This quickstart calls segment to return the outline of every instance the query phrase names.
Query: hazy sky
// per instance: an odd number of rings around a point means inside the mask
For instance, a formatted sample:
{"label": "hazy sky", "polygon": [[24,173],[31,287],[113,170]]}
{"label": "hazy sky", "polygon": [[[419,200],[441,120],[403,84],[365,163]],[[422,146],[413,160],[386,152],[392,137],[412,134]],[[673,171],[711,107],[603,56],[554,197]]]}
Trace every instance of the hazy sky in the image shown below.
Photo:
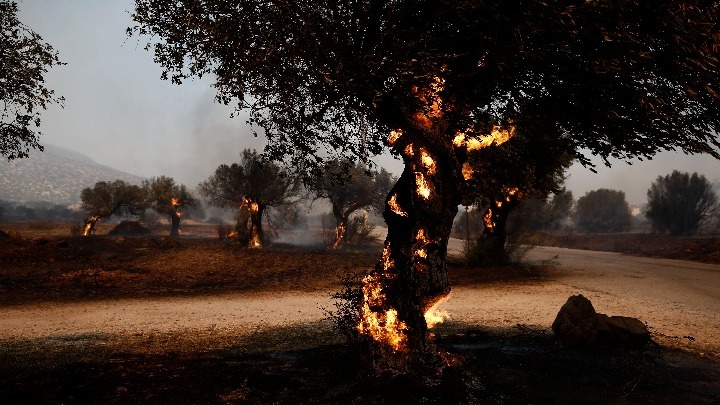
{"label": "hazy sky", "polygon": [[[244,117],[230,118],[232,109],[215,103],[211,80],[196,80],[179,86],[160,80],[161,68],[152,61],[152,54],[143,50],[145,42],[136,38],[126,39],[125,30],[132,23],[128,15],[134,3],[129,0],[19,0],[20,19],[41,35],[60,52],[60,58],[68,65],[53,68],[46,77],[48,86],[66,98],[64,110],[54,105],[43,114],[41,143],[49,143],[75,150],[91,157],[99,163],[134,174],[146,177],[168,175],[192,188],[212,174],[218,164],[235,162],[242,148],[262,148],[265,140],[253,138]],[[662,153],[652,161],[636,162],[631,166],[618,161],[610,170],[598,162],[598,173],[594,174],[578,165],[571,167],[567,184],[577,198],[588,191],[600,188],[620,189],[626,192],[628,203],[642,203],[646,201],[646,191],[654,179],[675,169],[704,174],[713,182],[720,182],[720,162],[706,156],[690,156],[672,153]],[[379,164],[399,175],[401,164],[389,156],[379,159]]]}

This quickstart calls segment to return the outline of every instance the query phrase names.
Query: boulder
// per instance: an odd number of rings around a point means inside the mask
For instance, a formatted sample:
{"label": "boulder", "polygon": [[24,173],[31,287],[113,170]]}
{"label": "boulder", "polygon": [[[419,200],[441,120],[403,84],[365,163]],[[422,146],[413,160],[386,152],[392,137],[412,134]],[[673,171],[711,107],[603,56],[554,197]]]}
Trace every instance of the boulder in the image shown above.
{"label": "boulder", "polygon": [[570,347],[588,347],[601,345],[630,348],[643,348],[650,340],[650,332],[644,323],[636,318],[621,316],[610,316],[596,312],[590,301],[582,295],[571,296],[561,308],[551,327],[557,340],[564,345]]}
{"label": "boulder", "polygon": [[650,332],[644,323],[636,318],[621,316],[609,316],[602,314],[598,314],[597,329],[599,341],[611,346],[617,346],[631,348],[643,348],[650,340]]}
{"label": "boulder", "polygon": [[580,346],[591,346],[597,344],[597,314],[591,302],[582,295],[570,296],[567,301],[561,308],[557,315],[555,320],[552,325],[552,329],[555,335],[556,339],[564,345],[573,347]]}

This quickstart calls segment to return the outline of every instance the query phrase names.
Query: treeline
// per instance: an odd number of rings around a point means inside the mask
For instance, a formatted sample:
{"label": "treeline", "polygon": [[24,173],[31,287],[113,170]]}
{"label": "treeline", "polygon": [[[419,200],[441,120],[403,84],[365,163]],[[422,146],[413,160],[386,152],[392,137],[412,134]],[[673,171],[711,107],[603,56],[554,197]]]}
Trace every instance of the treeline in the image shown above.
{"label": "treeline", "polygon": [[0,200],[0,221],[76,221],[81,215],[79,211],[69,208],[65,206],[44,201],[18,202]]}
{"label": "treeline", "polygon": [[538,232],[571,232],[598,233],[627,232],[634,230],[669,234],[673,236],[687,236],[701,234],[713,234],[720,229],[720,213],[717,194],[711,184],[704,175],[675,171],[664,176],[658,176],[647,191],[646,205],[633,214],[624,193],[618,190],[604,189],[593,190],[575,200],[571,192],[563,188],[542,198],[534,196],[520,200],[507,216],[503,224],[498,224],[488,213],[498,204],[466,204],[466,211],[461,211],[455,221],[453,230],[456,237],[472,241],[468,246],[469,255],[476,261],[486,261],[498,256],[483,244],[489,227],[505,229],[507,238],[505,248],[506,255],[510,255],[517,246],[532,243]]}

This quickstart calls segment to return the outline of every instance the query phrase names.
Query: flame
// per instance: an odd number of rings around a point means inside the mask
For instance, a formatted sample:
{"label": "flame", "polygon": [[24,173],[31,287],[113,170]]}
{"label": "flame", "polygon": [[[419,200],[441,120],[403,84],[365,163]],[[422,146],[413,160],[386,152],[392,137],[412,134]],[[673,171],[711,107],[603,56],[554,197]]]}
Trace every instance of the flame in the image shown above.
{"label": "flame", "polygon": [[474,170],[471,165],[467,162],[464,162],[462,168],[462,174],[464,179],[467,180],[473,179],[472,178],[474,174]]}
{"label": "flame", "polygon": [[390,257],[391,251],[388,243],[384,248],[382,254],[382,258],[381,258],[383,265],[384,270],[386,273],[391,269],[394,267],[394,260]]}
{"label": "flame", "polygon": [[509,202],[515,197],[519,199],[523,199],[523,194],[520,190],[519,188],[515,187],[507,190],[506,191],[506,196],[505,198],[507,202]]}
{"label": "flame", "polygon": [[470,151],[481,149],[493,145],[498,146],[508,141],[514,135],[515,127],[512,127],[508,130],[495,125],[489,135],[481,135],[477,137],[474,137],[466,141],[467,150]]}
{"label": "flame", "polygon": [[250,241],[248,246],[251,248],[258,248],[262,247],[262,245],[257,227],[257,226],[253,225],[252,228],[252,237]]}
{"label": "flame", "polygon": [[444,88],[445,80],[439,77],[435,77],[434,82],[430,84],[429,88],[420,90],[416,87],[412,88],[412,92],[418,94],[418,97],[425,106],[425,110],[414,113],[413,117],[420,126],[427,129],[432,127],[432,120],[442,117],[442,98],[438,95]]}
{"label": "flame", "polygon": [[489,135],[478,135],[468,139],[465,132],[457,132],[453,140],[453,145],[459,148],[465,145],[468,151],[472,151],[477,150],[494,145],[498,146],[506,142],[514,136],[515,132],[515,128],[514,126],[509,129],[505,129],[498,126],[494,126]]}
{"label": "flame", "polygon": [[385,343],[394,351],[404,349],[406,338],[404,332],[407,328],[406,324],[398,319],[397,314],[397,310],[391,308],[383,311],[382,309],[387,306],[386,297],[382,289],[380,281],[382,275],[368,275],[363,280],[363,292],[364,296],[363,303],[361,310],[361,320],[357,327],[359,332],[370,336],[376,341]]}
{"label": "flame", "polygon": [[396,130],[392,130],[388,138],[388,143],[390,146],[394,146],[399,138],[403,135],[403,131],[402,129],[398,129]]}
{"label": "flame", "polygon": [[239,235],[237,231],[233,231],[231,232],[226,236],[229,238],[238,238],[239,236]]}
{"label": "flame", "polygon": [[177,206],[181,205],[179,199],[175,198],[172,198],[171,201],[171,205],[176,207]]}
{"label": "flame", "polygon": [[391,211],[400,216],[407,217],[408,215],[399,205],[397,202],[397,194],[393,194],[388,201],[388,205]]}
{"label": "flame", "polygon": [[417,231],[416,237],[416,242],[421,246],[414,252],[417,256],[423,259],[427,258],[427,252],[426,245],[430,242],[426,236],[426,231],[422,228]]}
{"label": "flame", "polygon": [[437,300],[424,314],[425,319],[428,329],[430,329],[439,324],[450,318],[449,312],[443,309],[439,309],[437,307],[446,302],[449,298],[449,294]]}
{"label": "flame", "polygon": [[404,152],[407,157],[413,157],[415,153],[414,150],[414,145],[411,143],[405,146]]}
{"label": "flame", "polygon": [[488,208],[484,216],[483,217],[483,222],[486,228],[491,232],[494,230],[495,224],[492,220],[492,209]]}
{"label": "flame", "polygon": [[416,180],[417,193],[421,196],[426,200],[430,198],[431,192],[429,184],[425,179],[424,175],[420,172],[415,172]]}
{"label": "flame", "polygon": [[463,132],[457,132],[455,137],[453,140],[453,145],[458,148],[462,147],[465,143],[466,134]]}
{"label": "flame", "polygon": [[426,168],[428,175],[434,175],[436,170],[436,165],[435,161],[431,155],[423,147],[420,150],[421,164]]}
{"label": "flame", "polygon": [[100,219],[100,216],[97,216],[93,215],[87,222],[84,228],[83,236],[88,236],[90,233],[94,224]]}

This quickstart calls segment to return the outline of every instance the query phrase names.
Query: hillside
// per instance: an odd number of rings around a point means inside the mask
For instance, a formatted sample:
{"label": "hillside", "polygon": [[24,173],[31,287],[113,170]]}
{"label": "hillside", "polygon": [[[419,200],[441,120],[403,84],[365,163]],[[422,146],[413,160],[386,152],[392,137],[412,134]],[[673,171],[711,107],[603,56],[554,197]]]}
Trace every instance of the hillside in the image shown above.
{"label": "hillside", "polygon": [[87,156],[61,147],[46,144],[44,152],[32,151],[30,158],[12,161],[0,160],[0,200],[21,202],[36,201],[46,201],[58,204],[75,204],[80,202],[80,193],[83,188],[92,186],[99,181],[111,181],[117,179],[121,179],[137,185],[144,179],[97,163]]}

